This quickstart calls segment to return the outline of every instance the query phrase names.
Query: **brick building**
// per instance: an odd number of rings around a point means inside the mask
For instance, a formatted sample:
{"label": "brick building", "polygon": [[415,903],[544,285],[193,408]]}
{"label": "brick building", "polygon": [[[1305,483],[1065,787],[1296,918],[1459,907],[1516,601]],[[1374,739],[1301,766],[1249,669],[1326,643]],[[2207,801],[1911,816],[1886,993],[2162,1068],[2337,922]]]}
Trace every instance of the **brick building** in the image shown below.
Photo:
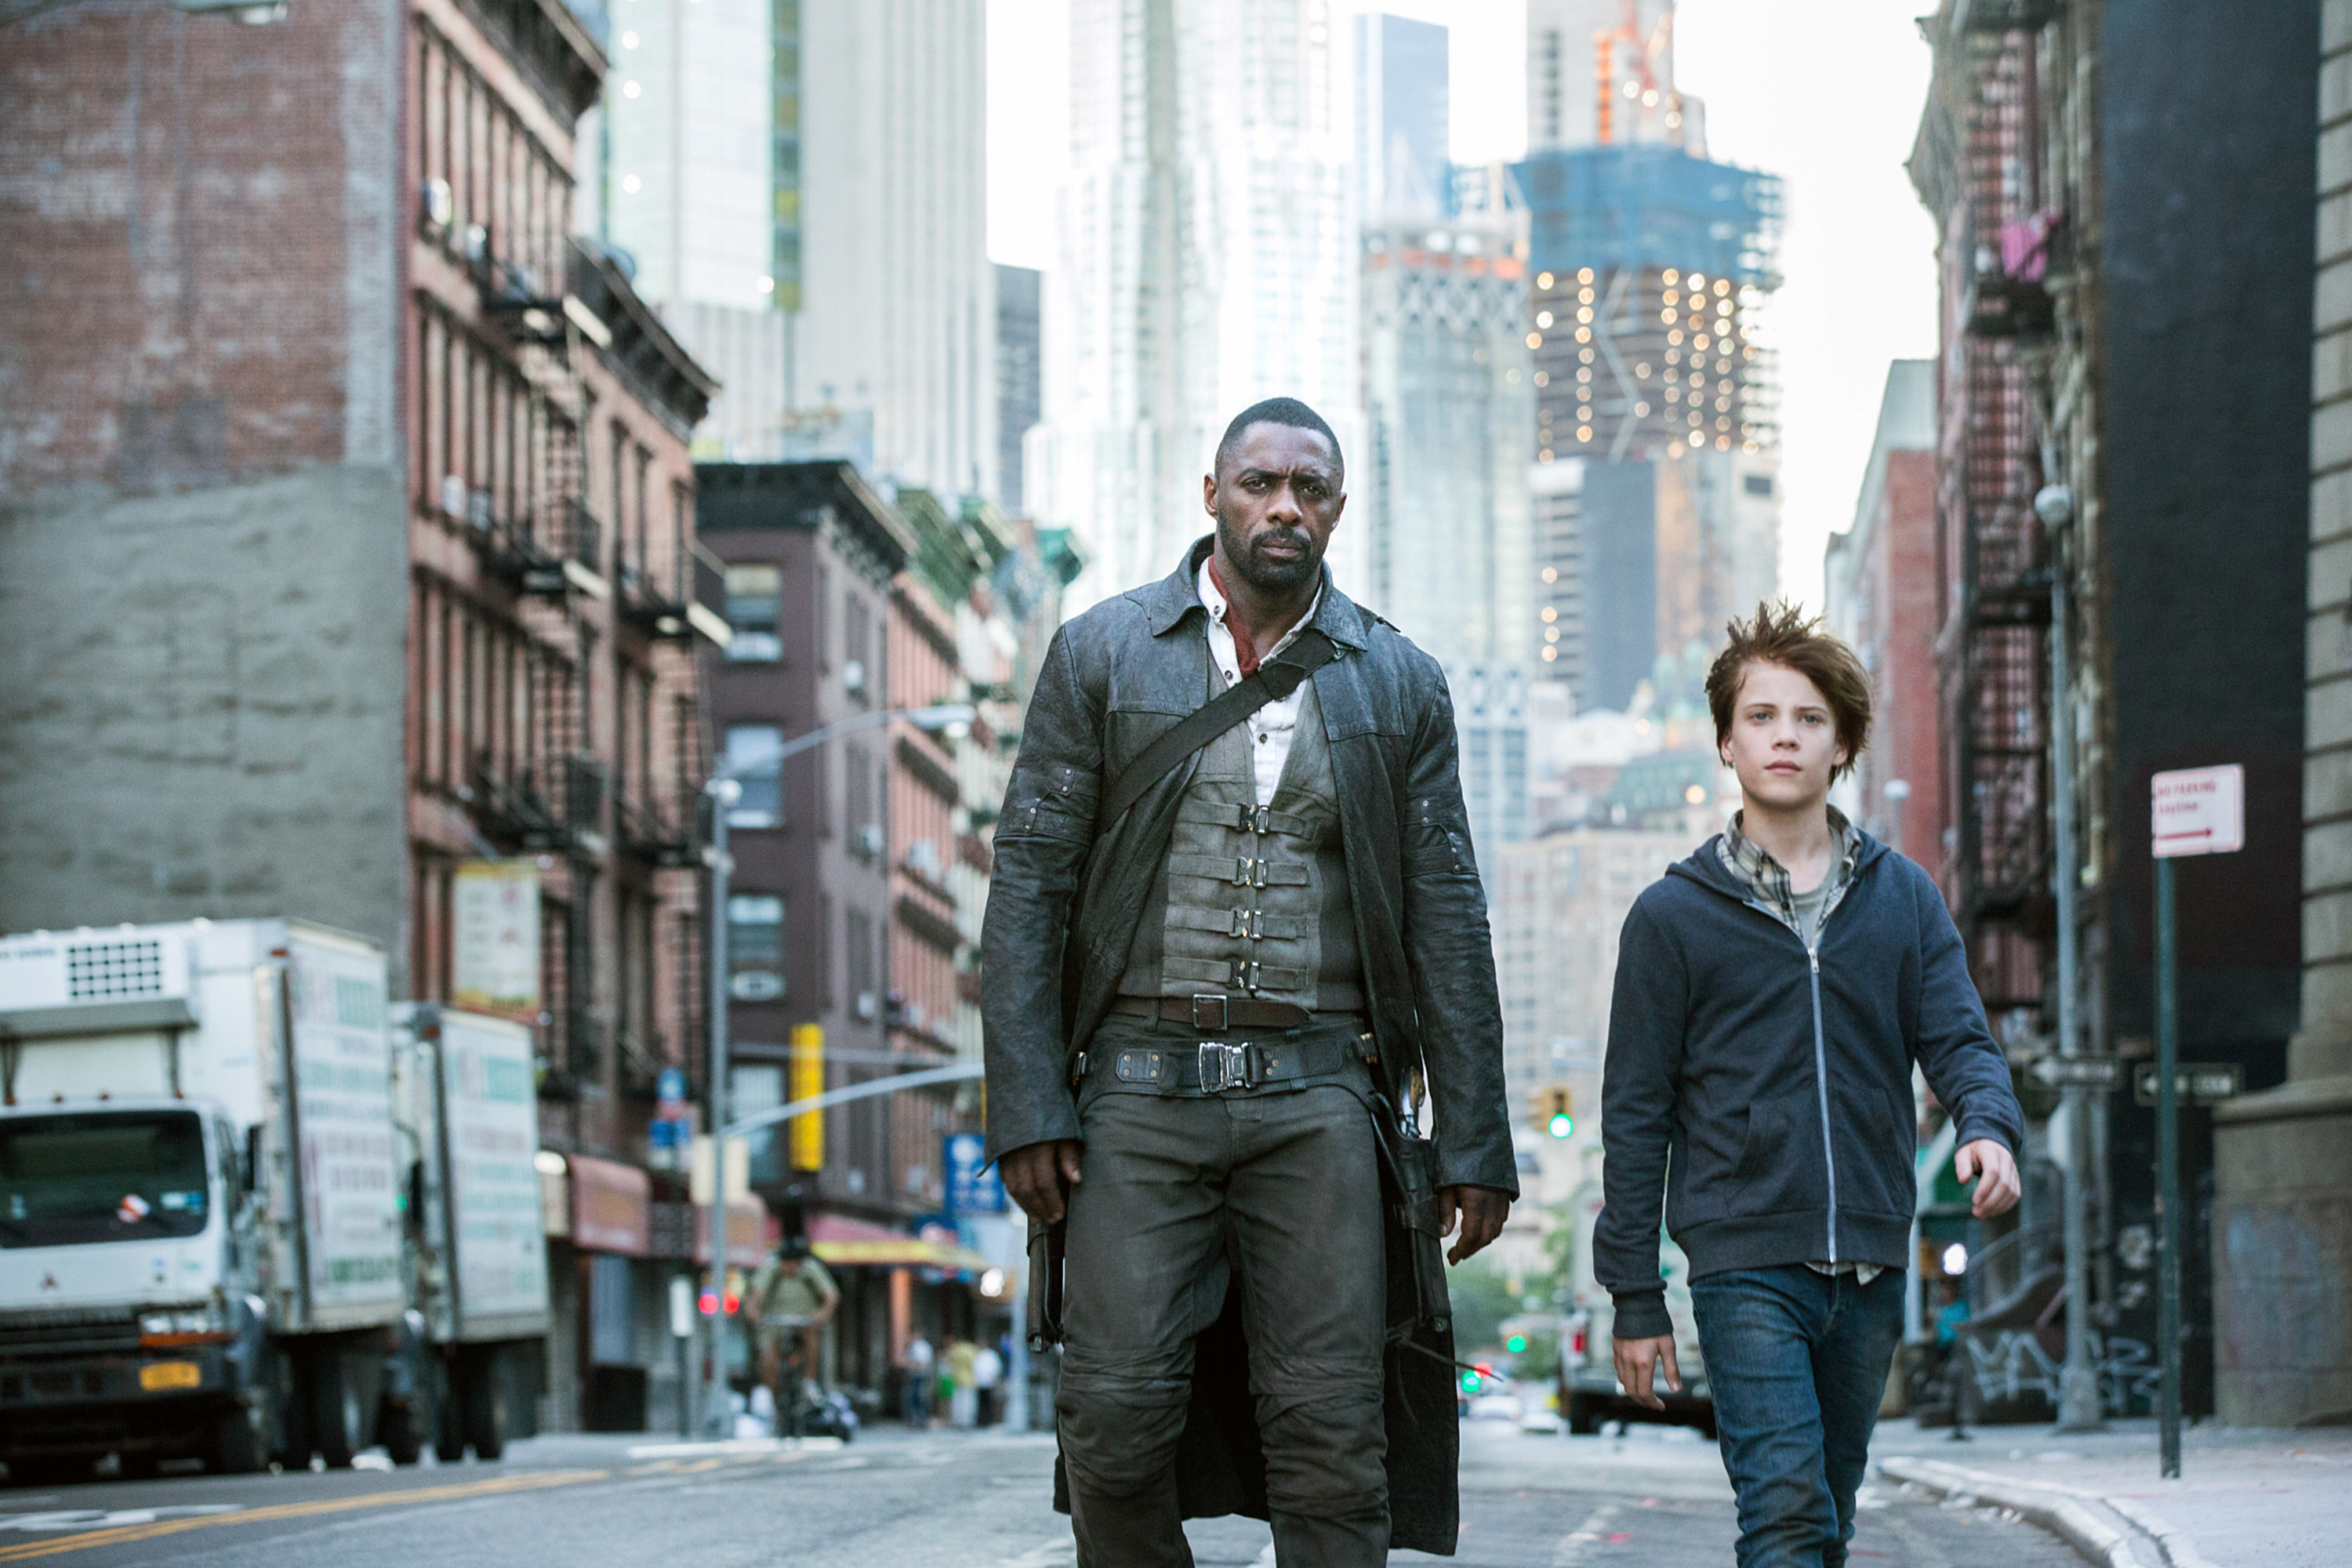
{"label": "brick building", "polygon": [[692,801],[708,763],[698,672],[702,643],[723,640],[715,563],[698,563],[687,437],[714,389],[604,256],[571,239],[574,126],[600,91],[604,56],[556,0],[418,0],[399,6],[292,6],[274,26],[237,27],[222,16],[69,6],[12,26],[0,81],[8,177],[37,199],[0,201],[0,238],[17,279],[0,300],[0,927],[286,914],[362,931],[392,953],[395,995],[465,1003],[473,927],[460,887],[493,861],[537,917],[541,961],[497,995],[538,1031],[542,1142],[579,1165],[550,1210],[551,1232],[569,1237],[580,1184],[610,1178],[637,1244],[559,1249],[546,1416],[634,1424],[662,1378],[639,1324],[657,1289],[646,1133],[659,1070],[700,1059]]}
{"label": "brick building", "polygon": [[1935,365],[1929,361],[1896,361],[1890,366],[1875,435],[1852,525],[1830,539],[1825,554],[1825,619],[1857,652],[1872,677],[1875,705],[1873,740],[1837,794],[1837,803],[1859,826],[1913,858],[1940,881],[1944,868],[1941,716],[1934,648],[1923,630],[1936,622],[1937,514]]}

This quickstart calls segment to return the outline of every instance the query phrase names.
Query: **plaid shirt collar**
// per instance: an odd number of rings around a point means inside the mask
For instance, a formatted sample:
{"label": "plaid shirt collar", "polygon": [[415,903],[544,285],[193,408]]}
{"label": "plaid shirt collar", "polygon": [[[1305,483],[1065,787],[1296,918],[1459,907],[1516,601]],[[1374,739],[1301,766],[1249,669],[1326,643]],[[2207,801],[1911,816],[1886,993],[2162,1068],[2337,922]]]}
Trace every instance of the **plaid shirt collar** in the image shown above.
{"label": "plaid shirt collar", "polygon": [[[1727,870],[1751,891],[1779,911],[1782,919],[1794,929],[1797,923],[1795,897],[1787,870],[1769,852],[1745,836],[1741,826],[1745,811],[1738,811],[1727,825],[1718,846],[1718,855]],[[1835,805],[1827,806],[1830,827],[1836,845],[1834,879],[1842,885],[1852,878],[1860,847],[1860,838]]]}

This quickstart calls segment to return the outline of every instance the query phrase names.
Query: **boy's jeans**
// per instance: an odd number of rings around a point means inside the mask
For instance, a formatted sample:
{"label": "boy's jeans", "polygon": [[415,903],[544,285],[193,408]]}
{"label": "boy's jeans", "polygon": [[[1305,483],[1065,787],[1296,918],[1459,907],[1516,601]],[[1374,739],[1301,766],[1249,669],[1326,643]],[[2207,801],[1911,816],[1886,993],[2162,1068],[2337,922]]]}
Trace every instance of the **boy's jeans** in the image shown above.
{"label": "boy's jeans", "polygon": [[1799,1265],[1713,1274],[1691,1282],[1692,1299],[1724,1459],[1738,1497],[1738,1568],[1843,1568],[1853,1532],[1855,1493],[1864,1472],[1867,1448],[1900,1330],[1905,1282],[1902,1271],[1887,1268],[1864,1287],[1851,1274],[1830,1277]]}

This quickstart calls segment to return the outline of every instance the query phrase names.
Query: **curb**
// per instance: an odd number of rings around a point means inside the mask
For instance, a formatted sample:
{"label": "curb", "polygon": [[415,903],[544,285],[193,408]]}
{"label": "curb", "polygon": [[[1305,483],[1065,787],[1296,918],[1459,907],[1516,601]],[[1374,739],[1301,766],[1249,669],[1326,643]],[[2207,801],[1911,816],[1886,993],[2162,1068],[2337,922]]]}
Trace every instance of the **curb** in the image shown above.
{"label": "curb", "polygon": [[2079,1554],[2100,1568],[2142,1568],[2128,1534],[2097,1517],[2087,1503],[2107,1508],[2147,1534],[2168,1568],[2213,1568],[2179,1532],[2136,1503],[2067,1488],[2019,1481],[1948,1464],[1906,1457],[1893,1457],[1874,1462],[1880,1474],[1950,1497],[1966,1496],[2000,1505],[2066,1541]]}

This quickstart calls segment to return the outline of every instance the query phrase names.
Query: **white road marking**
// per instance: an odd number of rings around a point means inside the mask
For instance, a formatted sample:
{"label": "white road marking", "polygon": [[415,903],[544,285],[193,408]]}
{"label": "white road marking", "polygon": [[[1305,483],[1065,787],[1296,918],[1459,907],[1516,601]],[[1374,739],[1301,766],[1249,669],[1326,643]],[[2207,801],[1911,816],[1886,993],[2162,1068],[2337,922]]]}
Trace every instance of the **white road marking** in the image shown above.
{"label": "white road marking", "polygon": [[1017,1556],[1002,1560],[995,1568],[1061,1568],[1065,1564],[1076,1563],[1075,1538],[1062,1538],[1048,1542]]}
{"label": "white road marking", "polygon": [[203,1505],[161,1505],[153,1507],[111,1510],[66,1510],[0,1515],[0,1529],[27,1531],[87,1530],[155,1523],[162,1520],[242,1511],[243,1504],[206,1504]]}
{"label": "white road marking", "polygon": [[1551,1560],[1552,1568],[1577,1568],[1585,1562],[1589,1548],[1602,1539],[1604,1528],[1619,1510],[1621,1504],[1607,1503],[1600,1506],[1574,1531],[1567,1534],[1556,1546]]}

